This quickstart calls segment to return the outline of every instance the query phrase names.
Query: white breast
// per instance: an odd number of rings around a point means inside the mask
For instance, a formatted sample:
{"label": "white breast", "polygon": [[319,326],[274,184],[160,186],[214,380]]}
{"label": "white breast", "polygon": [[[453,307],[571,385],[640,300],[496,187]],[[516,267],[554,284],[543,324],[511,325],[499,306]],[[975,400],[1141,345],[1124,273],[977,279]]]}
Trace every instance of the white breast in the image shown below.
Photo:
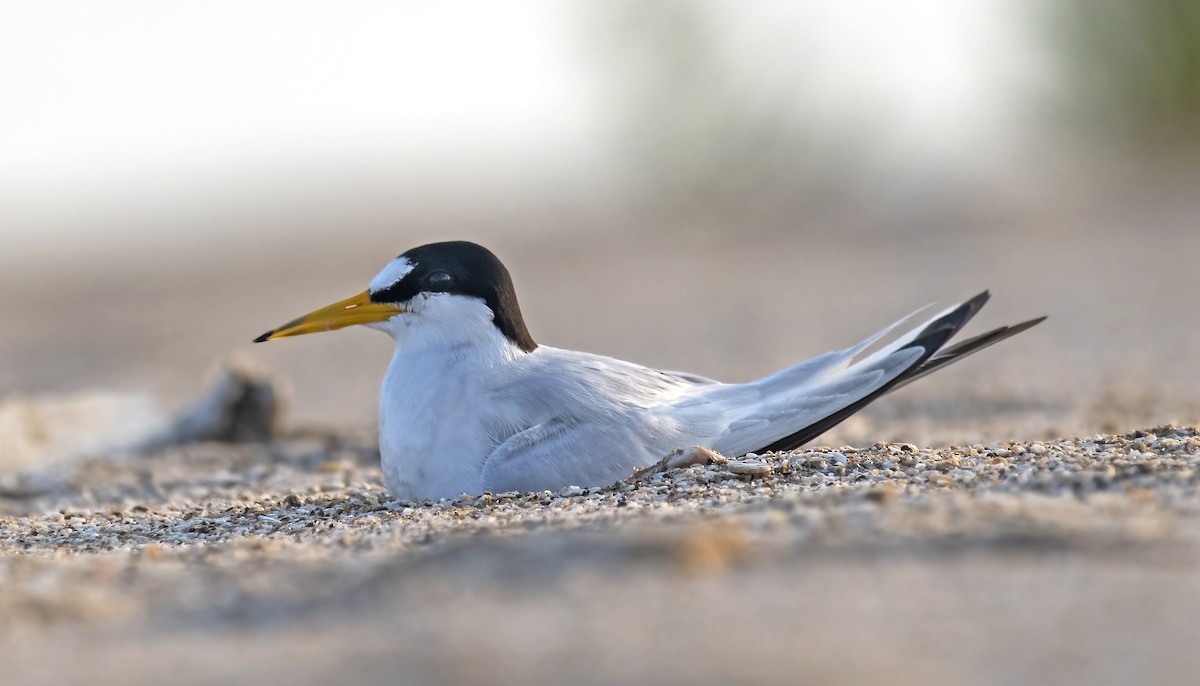
{"label": "white breast", "polygon": [[440,365],[429,359],[413,360],[398,350],[383,381],[379,422],[382,466],[389,491],[398,498],[453,497],[463,492],[475,493],[480,491],[479,477],[484,461],[494,447],[481,420],[481,410],[471,398],[478,390],[460,365]]}
{"label": "white breast", "polygon": [[505,434],[502,426],[497,426],[488,389],[503,385],[505,378],[515,373],[514,363],[526,354],[501,335],[491,321],[490,312],[482,302],[454,296],[435,296],[406,314],[394,318],[381,327],[395,338],[395,353],[382,383],[379,422],[382,466],[389,491],[399,499],[453,498],[462,493],[481,493],[480,475],[485,461]]}

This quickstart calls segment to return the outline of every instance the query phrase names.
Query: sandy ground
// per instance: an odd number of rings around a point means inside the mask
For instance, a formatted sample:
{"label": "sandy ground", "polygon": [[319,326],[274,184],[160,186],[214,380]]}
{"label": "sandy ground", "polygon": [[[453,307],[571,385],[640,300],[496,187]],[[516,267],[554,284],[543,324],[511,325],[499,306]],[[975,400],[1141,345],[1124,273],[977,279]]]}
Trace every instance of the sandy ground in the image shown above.
{"label": "sandy ground", "polygon": [[1196,667],[1194,619],[1200,611],[1200,437],[1194,428],[1159,427],[1126,435],[1077,440],[923,449],[907,444],[806,451],[644,473],[610,488],[486,496],[434,503],[403,503],[387,498],[369,439],[299,436],[267,446],[197,445],[115,463],[106,459],[86,461],[62,472],[56,489],[0,501],[11,514],[0,519],[0,627],[7,677],[14,683],[469,683],[757,682],[904,683],[1192,683]]}
{"label": "sandy ground", "polygon": [[1151,196],[1103,204],[1054,202],[1054,212],[961,211],[896,218],[854,213],[796,219],[742,210],[726,218],[597,213],[530,217],[520,233],[487,232],[485,216],[441,224],[304,234],[283,245],[217,244],[212,252],[137,254],[72,264],[47,280],[36,265],[14,265],[3,272],[0,388],[14,404],[24,395],[96,389],[153,393],[168,410],[196,394],[207,367],[271,325],[359,290],[388,256],[429,238],[474,237],[493,245],[513,270],[531,328],[540,341],[733,380],[749,378],[856,340],[933,299],[958,299],[990,286],[995,297],[973,330],[1049,313],[1044,325],[881,402],[822,438],[813,451],[644,474],[610,488],[432,503],[396,503],[383,491],[371,422],[388,344],[371,331],[318,336],[252,349],[290,387],[292,430],[275,444],[199,444],[122,457],[106,453],[85,460],[0,466],[0,657],[8,683],[614,683],[798,683],[1193,683],[1197,669],[1195,617],[1200,617],[1200,446],[1198,301],[1195,202]]}

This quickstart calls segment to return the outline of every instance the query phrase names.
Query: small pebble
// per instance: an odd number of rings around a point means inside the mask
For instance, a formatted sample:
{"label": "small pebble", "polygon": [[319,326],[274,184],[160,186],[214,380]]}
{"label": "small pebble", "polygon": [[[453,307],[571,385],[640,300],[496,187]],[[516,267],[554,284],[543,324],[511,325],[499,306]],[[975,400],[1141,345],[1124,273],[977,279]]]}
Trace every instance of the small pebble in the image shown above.
{"label": "small pebble", "polygon": [[772,466],[763,462],[753,461],[731,460],[726,465],[727,469],[736,474],[748,476],[763,476],[771,474],[773,470]]}

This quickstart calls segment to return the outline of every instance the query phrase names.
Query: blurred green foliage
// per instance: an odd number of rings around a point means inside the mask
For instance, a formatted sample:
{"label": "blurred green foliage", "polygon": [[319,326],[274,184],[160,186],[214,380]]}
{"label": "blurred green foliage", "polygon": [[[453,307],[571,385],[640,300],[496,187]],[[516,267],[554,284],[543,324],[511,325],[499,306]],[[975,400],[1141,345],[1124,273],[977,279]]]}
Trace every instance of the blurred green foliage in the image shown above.
{"label": "blurred green foliage", "polygon": [[1200,145],[1200,0],[1058,0],[1049,6],[1049,37],[1064,74],[1059,108],[1071,124],[1079,124],[1087,132],[1116,137],[1116,141],[1157,148]]}

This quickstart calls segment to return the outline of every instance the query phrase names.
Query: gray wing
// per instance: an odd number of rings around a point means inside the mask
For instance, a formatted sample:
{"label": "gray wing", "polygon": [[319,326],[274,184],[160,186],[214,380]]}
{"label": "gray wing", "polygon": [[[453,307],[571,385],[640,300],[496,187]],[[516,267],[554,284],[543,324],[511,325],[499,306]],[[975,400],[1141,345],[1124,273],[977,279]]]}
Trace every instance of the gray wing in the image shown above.
{"label": "gray wing", "polygon": [[506,379],[494,389],[494,408],[513,408],[513,416],[497,416],[496,447],[485,461],[481,476],[484,489],[493,491],[558,489],[567,486],[606,485],[630,475],[635,468],[655,463],[687,438],[668,405],[694,388],[717,386],[717,382],[697,376],[653,369],[608,357],[541,346],[529,356],[523,377]]}
{"label": "gray wing", "polygon": [[631,475],[635,468],[652,464],[665,455],[650,447],[652,443],[625,430],[616,430],[613,425],[594,422],[577,423],[559,418],[546,421],[510,437],[494,451],[485,464],[481,477],[484,490],[493,492],[555,490],[570,486],[586,487],[608,485]]}
{"label": "gray wing", "polygon": [[[545,347],[532,352],[527,375],[498,386],[496,407],[522,408],[521,419],[535,418],[535,423],[522,426],[510,424],[485,462],[481,476],[483,488],[493,492],[541,490],[577,486],[606,485],[630,475],[635,468],[653,464],[677,448],[698,445],[726,451],[792,424],[798,414],[817,414],[878,382],[876,375],[852,374],[843,385],[828,383],[849,361],[890,331],[892,326],[851,348],[822,355],[752,384],[724,384],[696,375],[658,370],[606,357]],[[792,390],[824,386],[827,397],[803,397]]]}
{"label": "gray wing", "polygon": [[655,370],[601,356],[554,350],[545,357],[546,366],[508,389],[522,396],[512,407],[543,407],[537,423],[508,433],[486,462],[483,472],[484,488],[495,491],[555,489],[571,485],[604,485],[628,476],[637,467],[653,464],[676,448],[699,445],[733,456],[753,451],[790,450],[816,437],[880,396],[916,378],[1035,325],[1039,319],[979,336],[934,356],[980,309],[988,298],[987,292],[945,311],[863,358],[864,352],[906,320],[908,316],[852,347],[824,354],[748,384],[724,384],[691,375]]}
{"label": "gray wing", "polygon": [[711,385],[720,384],[720,382],[700,375],[686,372],[663,370],[658,370],[658,373],[677,380],[686,384],[695,385]]}

